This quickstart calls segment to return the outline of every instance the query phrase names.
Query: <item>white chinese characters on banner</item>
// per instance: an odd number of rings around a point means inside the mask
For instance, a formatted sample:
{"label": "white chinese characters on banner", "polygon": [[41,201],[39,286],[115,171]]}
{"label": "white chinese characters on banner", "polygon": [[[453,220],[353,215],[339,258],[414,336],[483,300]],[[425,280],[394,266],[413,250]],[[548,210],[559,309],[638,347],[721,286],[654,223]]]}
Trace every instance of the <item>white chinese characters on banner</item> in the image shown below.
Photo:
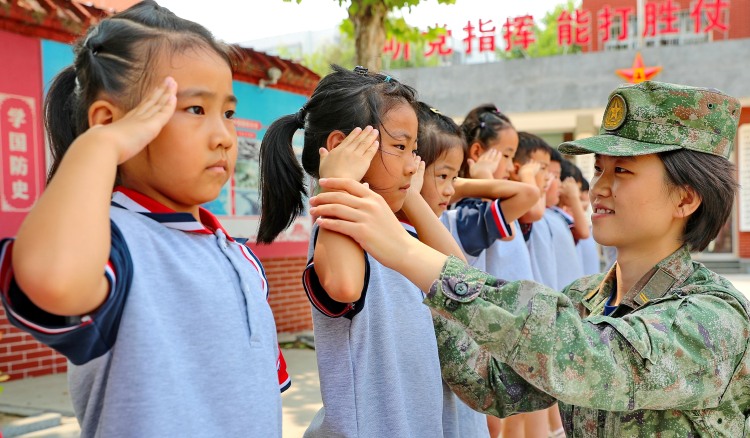
{"label": "white chinese characters on banner", "polygon": [[36,106],[35,99],[30,97],[4,94],[0,94],[0,184],[2,188],[0,195],[0,211],[7,212],[22,212],[29,211],[41,192],[41,184],[39,180],[39,166],[37,145],[36,141],[37,123],[35,110]]}
{"label": "white chinese characters on banner", "polygon": [[9,152],[27,152],[27,141],[26,134],[21,132],[9,132]]}

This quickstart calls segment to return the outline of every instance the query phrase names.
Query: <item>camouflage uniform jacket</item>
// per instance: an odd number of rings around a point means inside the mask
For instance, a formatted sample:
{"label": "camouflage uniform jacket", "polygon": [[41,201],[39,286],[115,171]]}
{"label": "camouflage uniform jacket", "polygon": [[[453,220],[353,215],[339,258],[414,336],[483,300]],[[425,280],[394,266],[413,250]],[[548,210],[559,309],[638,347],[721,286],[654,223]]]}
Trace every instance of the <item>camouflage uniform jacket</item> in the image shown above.
{"label": "camouflage uniform jacket", "polygon": [[456,394],[472,408],[501,417],[544,408],[559,401],[567,437],[750,437],[750,379],[750,303],[728,281],[693,261],[685,246],[657,264],[623,298],[621,303],[610,316],[603,316],[603,309],[615,285],[614,271],[578,279],[561,293],[530,281],[505,283],[450,257],[424,302],[432,308],[443,375]]}

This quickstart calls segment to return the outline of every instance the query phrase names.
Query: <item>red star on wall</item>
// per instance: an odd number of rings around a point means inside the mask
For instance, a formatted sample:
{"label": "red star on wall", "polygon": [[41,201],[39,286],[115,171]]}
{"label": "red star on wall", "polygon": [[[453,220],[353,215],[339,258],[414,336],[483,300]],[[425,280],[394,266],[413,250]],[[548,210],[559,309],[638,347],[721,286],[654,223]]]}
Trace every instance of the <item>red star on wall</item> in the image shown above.
{"label": "red star on wall", "polygon": [[632,67],[628,69],[617,69],[615,73],[630,83],[640,83],[644,81],[650,80],[663,70],[661,66],[644,67],[644,63],[641,54],[637,53]]}

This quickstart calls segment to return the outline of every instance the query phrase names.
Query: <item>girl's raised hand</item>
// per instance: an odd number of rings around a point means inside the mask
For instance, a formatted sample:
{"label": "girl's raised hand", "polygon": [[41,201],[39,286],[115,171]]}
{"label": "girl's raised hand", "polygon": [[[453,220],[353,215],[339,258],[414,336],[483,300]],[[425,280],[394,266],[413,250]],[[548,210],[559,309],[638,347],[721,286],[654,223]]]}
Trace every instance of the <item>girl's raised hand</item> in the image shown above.
{"label": "girl's raised hand", "polygon": [[340,144],[330,151],[325,148],[319,149],[320,161],[319,174],[320,178],[349,178],[357,181],[361,180],[369,168],[372,160],[379,147],[378,130],[368,126],[364,129],[355,128]]}
{"label": "girl's raised hand", "polygon": [[472,159],[468,159],[467,162],[469,165],[469,174],[471,178],[482,179],[493,179],[493,176],[503,156],[495,149],[488,149],[475,161]]}
{"label": "girl's raised hand", "polygon": [[518,173],[520,179],[524,181],[524,177],[531,179],[535,179],[540,172],[541,168],[541,163],[537,161],[533,160],[529,160],[519,168]]}
{"label": "girl's raised hand", "polygon": [[580,190],[577,182],[571,175],[561,182],[560,191],[560,202],[565,205],[570,206],[580,203]]}
{"label": "girl's raised hand", "polygon": [[168,77],[136,106],[127,113],[120,119],[110,124],[104,125],[94,125],[85,134],[107,135],[118,149],[118,164],[121,164],[137,154],[158,135],[175,112],[177,84],[173,78]]}
{"label": "girl's raised hand", "polygon": [[408,190],[408,196],[414,195],[419,196],[424,183],[425,164],[422,160],[420,156],[416,155],[414,157],[414,164],[417,170],[415,172],[412,176],[409,189]]}

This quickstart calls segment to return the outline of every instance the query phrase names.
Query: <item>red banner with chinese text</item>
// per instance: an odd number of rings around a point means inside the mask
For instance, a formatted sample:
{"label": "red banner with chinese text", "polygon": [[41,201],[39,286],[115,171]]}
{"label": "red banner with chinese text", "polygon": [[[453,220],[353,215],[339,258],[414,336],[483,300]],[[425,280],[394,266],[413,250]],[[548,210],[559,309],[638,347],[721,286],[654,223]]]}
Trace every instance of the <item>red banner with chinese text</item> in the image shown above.
{"label": "red banner with chinese text", "polygon": [[40,195],[44,187],[45,159],[41,113],[42,85],[41,57],[39,40],[0,31],[0,57],[3,61],[3,68],[0,74],[0,187],[0,237],[14,236],[23,219]]}

